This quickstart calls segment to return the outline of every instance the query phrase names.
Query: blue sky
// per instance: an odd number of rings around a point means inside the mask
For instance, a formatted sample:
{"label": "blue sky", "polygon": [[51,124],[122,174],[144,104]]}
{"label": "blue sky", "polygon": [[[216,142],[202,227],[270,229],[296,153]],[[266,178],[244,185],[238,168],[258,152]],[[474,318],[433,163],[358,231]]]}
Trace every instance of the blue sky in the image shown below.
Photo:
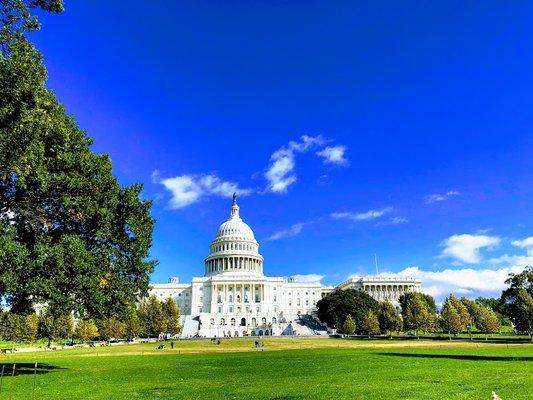
{"label": "blue sky", "polygon": [[471,1],[427,2],[256,2],[141,2],[67,1],[64,15],[43,15],[43,30],[31,36],[44,53],[49,75],[48,84],[95,142],[94,150],[111,154],[116,174],[122,183],[143,182],[145,198],[154,199],[153,216],[157,219],[152,256],[160,261],[151,279],[159,283],[174,275],[184,281],[203,274],[203,260],[218,226],[228,216],[231,191],[238,190],[242,217],[253,228],[265,259],[265,272],[272,276],[319,275],[324,283],[336,284],[350,276],[374,273],[374,252],[378,255],[380,270],[423,278],[425,290],[441,298],[452,291],[462,295],[497,295],[508,272],[533,264],[533,78],[533,5],[527,2]]}

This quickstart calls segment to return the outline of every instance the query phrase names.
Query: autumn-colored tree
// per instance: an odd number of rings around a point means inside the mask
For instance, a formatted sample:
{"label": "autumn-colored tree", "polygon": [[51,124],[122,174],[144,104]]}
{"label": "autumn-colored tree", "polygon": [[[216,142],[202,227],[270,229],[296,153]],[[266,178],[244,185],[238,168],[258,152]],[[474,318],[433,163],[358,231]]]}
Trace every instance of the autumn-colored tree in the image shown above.
{"label": "autumn-colored tree", "polygon": [[75,330],[75,336],[80,339],[80,341],[84,342],[88,341],[97,337],[99,333],[96,325],[93,320],[89,319],[83,319],[78,321]]}

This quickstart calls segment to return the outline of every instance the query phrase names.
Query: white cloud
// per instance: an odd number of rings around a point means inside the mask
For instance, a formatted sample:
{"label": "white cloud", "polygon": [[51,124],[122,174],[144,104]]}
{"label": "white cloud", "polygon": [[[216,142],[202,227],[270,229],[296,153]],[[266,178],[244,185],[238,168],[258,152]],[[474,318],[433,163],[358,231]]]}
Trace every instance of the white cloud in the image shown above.
{"label": "white cloud", "polygon": [[444,248],[441,254],[441,257],[449,257],[454,259],[458,262],[475,264],[481,262],[482,258],[480,251],[481,249],[486,248],[490,249],[500,243],[500,238],[495,236],[464,234],[457,235],[452,235],[440,244]]}
{"label": "white cloud", "polygon": [[446,192],[441,194],[437,193],[431,194],[429,194],[424,197],[425,201],[426,204],[430,204],[432,203],[445,201],[451,198],[452,197],[460,195],[460,192],[459,192],[455,190],[450,190]]}
{"label": "white cloud", "polygon": [[345,152],[347,147],[343,145],[337,145],[333,146],[326,146],[323,150],[316,152],[317,155],[324,158],[324,162],[328,164],[332,164],[342,166],[347,166],[349,163],[345,156]]}
{"label": "white cloud", "polygon": [[416,266],[406,268],[400,272],[381,274],[385,276],[410,277],[422,280],[422,291],[436,297],[440,302],[445,297],[451,293],[462,295],[468,295],[468,297],[474,298],[481,295],[498,297],[506,287],[505,280],[509,277],[509,273],[520,273],[525,267],[517,265],[510,265],[497,269],[474,269],[470,268],[458,269],[446,269],[438,271],[429,271],[423,270]]}
{"label": "white cloud", "polygon": [[303,283],[320,283],[320,282],[324,277],[324,275],[314,274],[297,274],[299,275],[294,275],[289,278],[293,278],[296,282]]}
{"label": "white cloud", "polygon": [[234,192],[242,196],[249,195],[252,191],[249,189],[240,189],[237,184],[232,182],[223,181],[215,175],[196,175],[194,174],[177,176],[172,178],[160,179],[160,175],[156,170],[152,175],[152,179],[156,182],[161,184],[172,193],[172,197],[169,202],[169,206],[176,209],[185,207],[201,200],[201,198],[213,195],[224,197],[231,197]]}
{"label": "white cloud", "polygon": [[275,193],[285,193],[290,185],[297,181],[297,177],[294,172],[295,166],[295,157],[296,153],[303,153],[325,144],[327,141],[320,136],[315,137],[303,135],[300,142],[290,141],[287,146],[281,148],[274,152],[270,159],[271,163],[264,175],[268,182],[268,190]]}
{"label": "white cloud", "polygon": [[282,239],[296,236],[300,234],[303,228],[306,224],[306,223],[301,222],[299,223],[293,224],[293,225],[286,229],[281,230],[277,232],[276,232],[267,239],[269,241],[273,241]]}
{"label": "white cloud", "polygon": [[381,221],[376,224],[376,226],[391,225],[397,225],[407,223],[410,221],[406,218],[402,217],[394,217],[387,221]]}
{"label": "white cloud", "polygon": [[520,248],[533,248],[533,235],[522,240],[516,240],[511,242],[512,244],[513,245]]}
{"label": "white cloud", "polygon": [[370,210],[362,213],[346,212],[334,212],[329,215],[335,219],[347,219],[351,220],[355,222],[359,221],[370,220],[376,219],[381,217],[384,215],[393,211],[393,207],[388,207],[378,210]]}

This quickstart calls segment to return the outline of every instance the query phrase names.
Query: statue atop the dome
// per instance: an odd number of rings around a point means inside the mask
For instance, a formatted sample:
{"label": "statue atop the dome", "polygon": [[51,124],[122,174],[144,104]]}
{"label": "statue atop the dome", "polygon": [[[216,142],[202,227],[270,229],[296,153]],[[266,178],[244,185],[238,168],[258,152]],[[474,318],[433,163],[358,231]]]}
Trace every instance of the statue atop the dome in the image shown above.
{"label": "statue atop the dome", "polygon": [[233,194],[233,198],[232,205],[235,205],[236,203],[237,195],[235,191]]}

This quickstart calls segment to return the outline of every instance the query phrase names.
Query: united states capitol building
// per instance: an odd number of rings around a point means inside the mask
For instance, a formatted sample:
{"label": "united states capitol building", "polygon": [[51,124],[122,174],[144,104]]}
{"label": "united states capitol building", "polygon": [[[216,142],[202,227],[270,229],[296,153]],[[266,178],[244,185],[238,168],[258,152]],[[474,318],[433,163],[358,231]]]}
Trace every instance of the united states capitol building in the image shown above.
{"label": "united states capitol building", "polygon": [[171,297],[175,299],[181,311],[183,324],[182,337],[225,337],[275,335],[302,335],[327,334],[327,327],[319,322],[315,316],[317,302],[332,291],[353,288],[365,291],[377,300],[387,300],[396,303],[400,295],[406,292],[419,290],[421,282],[411,278],[368,277],[348,280],[337,286],[326,286],[318,282],[298,282],[295,278],[271,277],[264,275],[264,260],[259,251],[259,245],[252,230],[240,217],[238,204],[234,195],[228,220],[221,224],[215,237],[209,247],[209,253],[205,260],[205,273],[203,277],[194,277],[191,283],[180,283],[178,278],[170,278],[168,283],[152,285],[150,293],[162,300]]}

